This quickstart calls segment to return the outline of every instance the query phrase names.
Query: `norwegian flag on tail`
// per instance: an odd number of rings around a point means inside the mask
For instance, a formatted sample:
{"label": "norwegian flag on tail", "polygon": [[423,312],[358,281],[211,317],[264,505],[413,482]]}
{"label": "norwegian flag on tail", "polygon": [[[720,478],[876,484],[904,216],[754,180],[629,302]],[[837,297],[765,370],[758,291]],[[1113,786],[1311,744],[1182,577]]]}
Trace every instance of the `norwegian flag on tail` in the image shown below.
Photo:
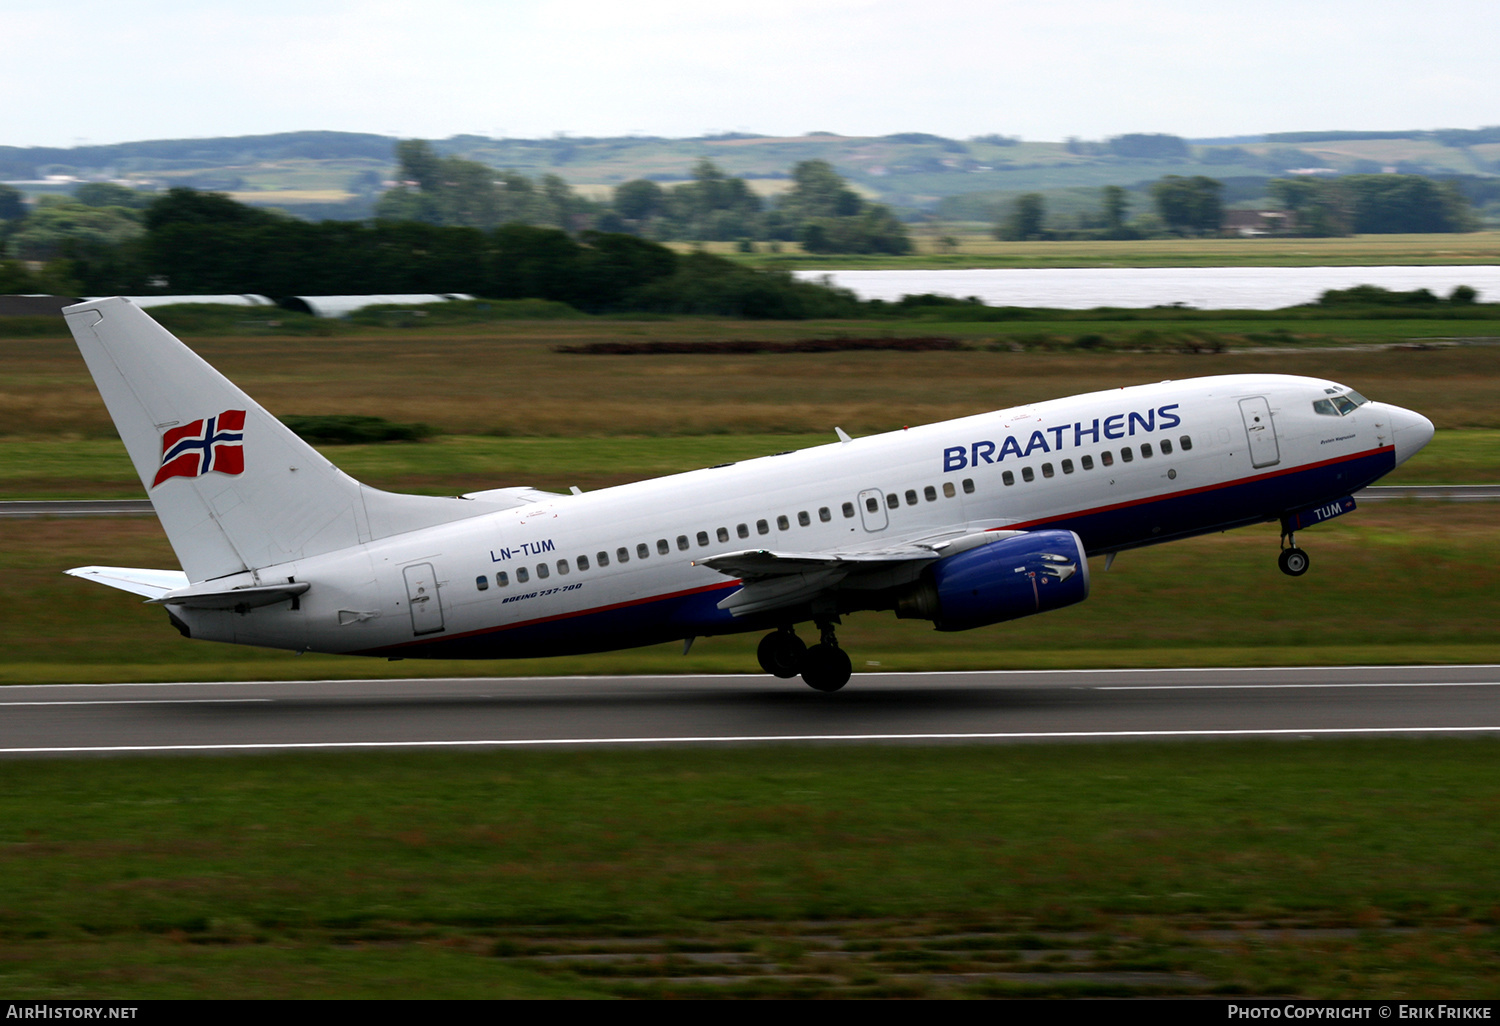
{"label": "norwegian flag on tail", "polygon": [[211,417],[169,430],[162,437],[162,464],[152,484],[153,489],[171,477],[195,477],[211,472],[235,475],[244,472],[243,431],[246,414],[244,410],[228,410],[215,417]]}

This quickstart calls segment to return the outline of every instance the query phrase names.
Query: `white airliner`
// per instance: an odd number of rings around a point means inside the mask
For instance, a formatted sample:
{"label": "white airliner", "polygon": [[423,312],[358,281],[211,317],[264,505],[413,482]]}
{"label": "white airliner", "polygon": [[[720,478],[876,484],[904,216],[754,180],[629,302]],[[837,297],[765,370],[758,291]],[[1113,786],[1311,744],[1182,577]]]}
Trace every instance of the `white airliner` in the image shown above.
{"label": "white airliner", "polygon": [[[1434,425],[1411,410],[1371,401],[1337,382],[1287,375],[1228,375],[1129,387],[1042,402],[917,428],[829,444],[591,492],[565,495],[516,486],[446,498],[386,493],[349,478],[128,300],[114,297],[70,306],[64,313],[183,570],[84,567],[67,572],[149,598],[187,637],[295,650],[408,658],[508,658],[606,650],[767,629],[758,657],[765,671],[831,692],[848,682],[852,665],[834,635],[843,613],[892,609],[897,617],[929,619],[941,631],[976,628],[1077,603],[1089,594],[1088,557],[1259,522],[1282,522],[1281,570],[1300,576],[1309,564],[1293,532],[1355,508],[1352,496],[1427,445]],[[793,628],[811,620],[820,642],[806,647]]]}

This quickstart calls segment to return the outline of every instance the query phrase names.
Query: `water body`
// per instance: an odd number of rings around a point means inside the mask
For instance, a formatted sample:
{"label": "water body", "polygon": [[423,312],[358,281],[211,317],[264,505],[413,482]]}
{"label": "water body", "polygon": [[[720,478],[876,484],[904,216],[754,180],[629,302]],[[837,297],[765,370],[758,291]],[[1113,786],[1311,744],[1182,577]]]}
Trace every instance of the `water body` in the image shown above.
{"label": "water body", "polygon": [[797,271],[797,277],[813,281],[826,275],[864,299],[898,300],[904,295],[933,293],[961,298],[976,296],[988,305],[1087,309],[1097,307],[1146,308],[1180,303],[1202,309],[1276,309],[1315,301],[1323,291],[1368,284],[1401,291],[1425,288],[1442,297],[1461,284],[1478,289],[1481,301],[1500,301],[1500,265],[1449,266],[1126,268],[1095,268]]}

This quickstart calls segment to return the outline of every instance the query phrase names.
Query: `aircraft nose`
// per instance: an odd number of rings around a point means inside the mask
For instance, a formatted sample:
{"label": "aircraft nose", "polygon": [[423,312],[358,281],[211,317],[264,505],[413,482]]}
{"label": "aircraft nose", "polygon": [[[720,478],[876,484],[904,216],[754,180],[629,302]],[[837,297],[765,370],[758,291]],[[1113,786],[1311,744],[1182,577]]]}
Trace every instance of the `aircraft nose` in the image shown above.
{"label": "aircraft nose", "polygon": [[1400,407],[1390,406],[1389,411],[1393,430],[1396,464],[1400,465],[1428,444],[1434,436],[1435,428],[1432,422],[1423,415]]}

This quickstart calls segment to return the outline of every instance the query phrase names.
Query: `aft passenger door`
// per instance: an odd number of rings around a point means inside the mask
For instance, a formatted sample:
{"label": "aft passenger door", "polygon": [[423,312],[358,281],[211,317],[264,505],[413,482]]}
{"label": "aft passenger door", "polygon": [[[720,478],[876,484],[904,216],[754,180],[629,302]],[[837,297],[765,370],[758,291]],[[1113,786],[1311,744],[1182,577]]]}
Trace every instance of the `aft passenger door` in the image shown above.
{"label": "aft passenger door", "polygon": [[1279,448],[1268,402],[1265,397],[1256,396],[1243,399],[1239,403],[1249,444],[1252,466],[1257,469],[1279,464]]}
{"label": "aft passenger door", "polygon": [[444,630],[444,621],[434,569],[431,563],[419,563],[404,568],[404,574],[414,635],[434,633]]}

